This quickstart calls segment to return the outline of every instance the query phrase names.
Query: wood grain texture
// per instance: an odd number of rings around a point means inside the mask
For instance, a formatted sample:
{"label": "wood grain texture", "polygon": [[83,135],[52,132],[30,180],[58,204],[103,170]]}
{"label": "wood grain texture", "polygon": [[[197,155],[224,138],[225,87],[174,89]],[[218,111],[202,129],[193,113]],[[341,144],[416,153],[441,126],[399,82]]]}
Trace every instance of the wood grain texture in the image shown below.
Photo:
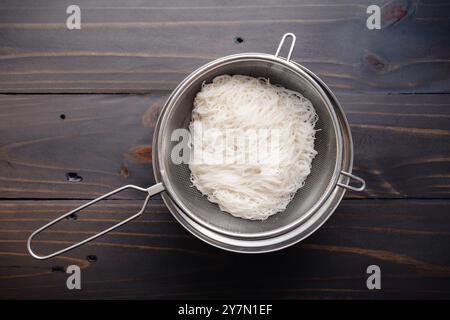
{"label": "wood grain texture", "polygon": [[[144,95],[0,95],[0,186],[1,198],[14,199],[91,199],[125,184],[149,186],[154,183],[151,159],[151,147],[154,127],[159,111],[167,96],[159,94]],[[340,94],[340,99],[352,128],[355,155],[354,160],[355,172],[368,181],[365,193],[347,193],[347,197],[394,198],[446,198],[450,196],[450,95],[352,95]],[[125,193],[117,196],[123,199],[141,199],[144,195],[137,193]],[[81,181],[74,179],[67,180],[67,173],[77,174]]]}
{"label": "wood grain texture", "polygon": [[[336,1],[322,0],[313,2],[304,0],[212,1],[194,0],[182,1],[129,1],[125,2],[98,0],[77,2],[82,11],[82,30],[70,30],[66,29],[66,8],[72,1],[40,1],[39,6],[28,0],[19,2],[13,1],[1,1],[0,10],[0,92],[30,93],[67,92],[99,93],[136,92],[143,93],[173,89],[187,74],[208,61],[228,54],[244,52],[257,52],[274,53],[282,34],[292,32],[296,34],[298,43],[293,58],[321,76],[334,90],[356,92],[449,92],[450,52],[449,21],[450,4],[437,1],[393,0]],[[382,9],[382,29],[374,31],[366,29],[367,7],[371,4],[378,4]],[[234,40],[238,37],[244,40],[240,44]]]}
{"label": "wood grain texture", "polygon": [[[351,127],[354,144],[354,171],[365,178],[369,185],[361,197],[424,198],[448,198],[450,194],[450,113],[450,95],[400,95],[396,96],[356,95],[339,95]],[[358,194],[347,194],[352,197]]]}
{"label": "wood grain texture", "polygon": [[[117,186],[131,183],[143,186],[149,186],[154,183],[151,161],[151,145],[156,117],[163,100],[161,96],[147,95],[110,95],[55,95],[27,96],[3,96],[0,120],[1,124],[1,150],[0,188],[2,197],[73,198],[92,198]],[[66,173],[75,173],[83,180],[80,182],[69,182],[66,177]]]}
{"label": "wood grain texture", "polygon": [[[207,298],[257,298],[356,299],[425,298],[450,299],[450,121],[450,4],[443,0],[365,0],[359,1],[335,0],[185,0],[80,0],[82,30],[66,30],[66,8],[72,1],[3,0],[0,4],[0,94],[0,108],[0,299]],[[259,255],[239,255],[213,248],[192,236],[178,224],[158,197],[153,198],[141,218],[83,247],[51,260],[39,261],[32,259],[26,251],[25,242],[31,232],[57,216],[93,198],[125,184],[149,186],[154,183],[152,168],[152,139],[156,120],[168,94],[185,76],[208,61],[229,54],[244,52],[274,53],[280,39],[285,32],[295,32],[298,44],[292,58],[315,72],[337,93],[351,126],[354,143],[354,172],[367,181],[367,189],[361,194],[349,192],[330,220],[312,236],[299,244],[279,252]],[[37,251],[50,252],[98,232],[138,211],[142,203],[143,194],[128,192],[119,195],[59,224],[37,239]],[[82,291],[67,291],[65,267],[77,263],[82,269]],[[382,291],[369,291],[366,287],[366,267],[373,264],[380,265],[382,272]],[[382,6],[382,30],[371,31],[366,28],[367,6],[372,4]]]}
{"label": "wood grain texture", "polygon": [[[450,200],[345,200],[326,224],[312,236],[301,243],[279,252],[259,255],[234,254],[214,248],[193,237],[178,224],[159,200],[152,200],[147,211],[141,218],[86,246],[52,260],[36,261],[26,253],[25,241],[31,230],[82,202],[67,201],[2,201],[0,208],[0,298],[87,298],[94,299],[117,298],[368,298],[450,298],[450,258],[448,254],[450,241]],[[89,235],[138,210],[141,202],[136,200],[110,200],[88,210],[76,220],[65,221],[37,239],[37,250],[48,252]],[[65,288],[65,267],[75,263],[82,267],[82,291],[70,291]],[[366,267],[373,264],[379,265],[382,271],[382,291],[370,291],[366,289]],[[95,262],[85,261],[90,256]]]}

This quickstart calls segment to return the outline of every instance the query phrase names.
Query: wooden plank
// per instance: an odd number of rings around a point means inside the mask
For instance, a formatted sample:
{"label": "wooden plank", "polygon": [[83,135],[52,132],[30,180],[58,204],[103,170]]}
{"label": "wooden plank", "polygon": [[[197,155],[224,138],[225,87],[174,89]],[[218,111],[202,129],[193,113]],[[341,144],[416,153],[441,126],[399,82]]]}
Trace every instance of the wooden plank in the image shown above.
{"label": "wooden plank", "polygon": [[[447,198],[450,194],[450,119],[449,108],[450,104],[449,95],[415,95],[383,96],[367,95],[363,96],[355,95],[339,95],[351,127],[354,144],[354,169],[356,173],[364,177],[369,184],[362,197],[383,197],[406,198],[414,197],[431,198]],[[352,197],[358,195],[353,193],[347,195]]]}
{"label": "wooden plank", "polygon": [[[189,73],[206,62],[225,55],[242,52],[274,52],[282,34],[294,31],[298,42],[293,58],[321,76],[333,89],[346,92],[449,92],[450,52],[450,37],[449,3],[439,1],[391,0],[338,1],[322,0],[313,2],[304,0],[215,1],[189,0],[181,4],[177,1],[131,1],[123,2],[99,0],[81,0],[77,2],[82,11],[82,29],[69,31],[66,27],[66,8],[72,1],[41,1],[38,5],[29,1],[3,1],[0,5],[0,92],[33,92],[37,93],[62,92],[104,93],[131,92],[147,93],[156,90],[172,89]],[[367,6],[375,3],[382,7],[382,29],[373,31],[366,28]],[[243,41],[235,41],[239,36]]]}
{"label": "wooden plank", "polygon": [[[0,118],[1,146],[0,188],[2,197],[73,198],[92,198],[118,186],[130,183],[144,186],[154,184],[151,163],[151,146],[154,126],[158,110],[163,100],[161,96],[147,95],[143,96],[113,95],[47,95],[41,96],[31,95],[19,96],[1,96]],[[79,179],[69,182],[66,175],[77,173]]]}
{"label": "wooden plank", "polygon": [[[450,200],[344,200],[329,221],[311,237],[292,247],[275,253],[256,255],[245,255],[226,252],[207,245],[190,235],[171,216],[160,201],[152,200],[146,212],[138,221],[131,223],[91,244],[54,259],[43,261],[34,260],[26,253],[25,240],[31,231],[57,215],[81,203],[80,201],[0,201],[0,297],[5,298],[56,298],[61,299],[84,298],[333,298],[450,298],[450,261],[448,253],[450,241]],[[93,233],[137,211],[142,202],[135,200],[109,200],[81,215],[76,220],[66,221],[40,237],[37,245],[40,252],[48,252]],[[73,263],[82,266],[82,291],[67,291],[65,268]],[[382,289],[370,291],[366,288],[366,267],[374,264],[381,268]]]}
{"label": "wooden plank", "polygon": [[[151,148],[154,124],[167,95],[0,95],[0,198],[81,199],[91,199],[125,184],[151,186],[154,182],[151,160]],[[339,95],[352,128],[355,154],[355,172],[367,180],[367,189],[363,194],[347,193],[347,197],[396,198],[447,198],[450,194],[450,95],[343,95]],[[143,194],[130,193],[117,196],[124,199],[141,199]],[[69,173],[78,174],[73,177],[66,178]],[[77,175],[83,180],[77,182]]]}

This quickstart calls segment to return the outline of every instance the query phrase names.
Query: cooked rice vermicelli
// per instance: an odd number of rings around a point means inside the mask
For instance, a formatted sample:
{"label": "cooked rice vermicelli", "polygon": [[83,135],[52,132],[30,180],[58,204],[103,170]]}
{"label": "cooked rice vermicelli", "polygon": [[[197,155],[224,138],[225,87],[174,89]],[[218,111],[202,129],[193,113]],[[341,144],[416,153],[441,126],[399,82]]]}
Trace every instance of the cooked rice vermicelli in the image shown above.
{"label": "cooked rice vermicelli", "polygon": [[[310,173],[312,161],[317,153],[314,149],[315,127],[318,118],[311,102],[299,93],[270,83],[269,79],[251,77],[240,75],[222,75],[213,79],[211,83],[203,84],[201,90],[195,97],[191,123],[189,127],[192,137],[192,148],[195,159],[188,164],[191,171],[191,183],[210,201],[217,204],[221,209],[237,217],[254,220],[263,220],[285,209],[299,188],[303,186],[307,177]],[[226,132],[227,142],[221,142],[218,135],[210,132]],[[258,144],[249,138],[257,131]],[[261,140],[273,148],[261,148]],[[210,134],[201,134],[199,128]],[[256,155],[257,161],[248,160]],[[227,160],[223,161],[225,153]]]}

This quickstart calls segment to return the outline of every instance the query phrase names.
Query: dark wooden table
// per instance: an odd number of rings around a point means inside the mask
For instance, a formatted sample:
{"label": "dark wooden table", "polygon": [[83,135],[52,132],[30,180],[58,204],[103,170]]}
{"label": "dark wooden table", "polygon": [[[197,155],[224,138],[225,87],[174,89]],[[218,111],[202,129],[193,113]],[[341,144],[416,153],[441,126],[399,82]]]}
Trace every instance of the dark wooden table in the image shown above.
{"label": "dark wooden table", "polygon": [[[422,1],[404,0],[382,1],[232,0],[76,1],[81,8],[81,30],[66,30],[66,9],[73,1],[4,0],[0,5],[0,298],[94,298],[450,298],[450,4],[446,1]],[[361,194],[349,192],[330,220],[317,232],[301,243],[279,252],[257,255],[234,254],[214,248],[193,237],[176,222],[159,198],[152,199],[142,218],[84,247],[50,260],[36,261],[27,254],[25,243],[31,231],[72,208],[124,184],[150,185],[154,183],[151,160],[152,136],[159,109],[172,89],[195,68],[215,58],[238,52],[274,52],[281,35],[292,31],[298,38],[293,58],[316,73],[335,91],[345,110],[352,129],[355,153],[355,172],[367,180],[367,190]],[[64,221],[42,236],[37,243],[40,252],[49,252],[94,233],[132,214],[142,204],[142,194],[128,193],[104,202],[79,215],[77,220]],[[67,290],[65,268],[73,263],[82,267],[82,290]],[[382,30],[366,29],[367,7],[370,3],[382,6]],[[368,290],[366,268],[373,264],[381,267],[382,290]]]}

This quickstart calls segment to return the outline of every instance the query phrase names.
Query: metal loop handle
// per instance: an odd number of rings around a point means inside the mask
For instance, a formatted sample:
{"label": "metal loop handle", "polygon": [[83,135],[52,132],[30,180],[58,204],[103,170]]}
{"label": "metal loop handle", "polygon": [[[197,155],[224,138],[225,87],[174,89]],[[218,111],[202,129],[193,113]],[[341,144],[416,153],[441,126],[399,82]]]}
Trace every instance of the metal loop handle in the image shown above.
{"label": "metal loop handle", "polygon": [[341,174],[357,181],[360,183],[360,186],[358,187],[351,186],[350,184],[345,184],[338,182],[337,185],[346,189],[358,192],[360,192],[364,190],[366,186],[366,181],[361,178],[350,173],[343,171],[341,171]]}
{"label": "metal loop handle", "polygon": [[287,37],[291,37],[292,39],[291,45],[289,50],[288,55],[286,59],[288,61],[290,61],[295,45],[296,41],[296,36],[292,33],[285,33],[282,38],[275,54],[276,57],[279,57],[279,54],[282,48]]}
{"label": "metal loop handle", "polygon": [[[51,258],[76,248],[101,236],[127,223],[141,215],[143,213],[148,202],[151,197],[165,190],[163,183],[159,183],[148,188],[143,188],[132,185],[127,185],[112,191],[68,212],[33,232],[27,240],[27,248],[30,254],[36,259],[43,260]],[[146,198],[140,211],[128,218],[107,229],[88,238],[63,249],[45,256],[40,256],[34,253],[31,247],[31,243],[34,237],[43,231],[65,218],[90,206],[102,200],[127,189],[132,189],[148,193]]]}

